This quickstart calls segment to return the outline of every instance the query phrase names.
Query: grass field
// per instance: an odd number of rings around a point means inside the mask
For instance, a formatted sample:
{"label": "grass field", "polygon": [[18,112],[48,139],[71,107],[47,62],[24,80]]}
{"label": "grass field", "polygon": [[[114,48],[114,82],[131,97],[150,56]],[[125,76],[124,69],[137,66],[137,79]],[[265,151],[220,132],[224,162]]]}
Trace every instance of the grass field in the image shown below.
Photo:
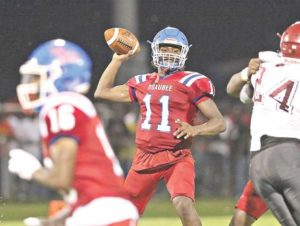
{"label": "grass field", "polygon": [[[196,201],[196,206],[201,216],[202,222],[204,226],[224,226],[228,225],[233,210],[234,200],[230,199],[207,199],[203,200]],[[22,219],[29,216],[45,216],[47,212],[47,204],[43,203],[18,203],[20,204],[2,202],[0,209],[0,226],[23,226]],[[180,220],[176,216],[176,214],[169,200],[163,200],[153,199],[148,206],[144,215],[139,222],[139,226],[181,226]],[[254,224],[254,226],[278,226],[280,225],[269,212]]]}

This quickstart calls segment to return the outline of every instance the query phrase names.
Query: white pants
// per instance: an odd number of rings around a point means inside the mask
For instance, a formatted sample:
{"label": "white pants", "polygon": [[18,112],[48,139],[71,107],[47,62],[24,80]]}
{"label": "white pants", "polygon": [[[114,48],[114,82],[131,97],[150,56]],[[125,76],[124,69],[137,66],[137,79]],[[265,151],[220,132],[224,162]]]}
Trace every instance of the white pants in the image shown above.
{"label": "white pants", "polygon": [[66,220],[66,226],[104,226],[126,220],[130,219],[134,220],[138,220],[138,213],[136,208],[131,202],[127,200],[122,198],[112,197],[106,197],[104,198],[98,198],[83,206],[77,208],[73,213],[71,217]]}

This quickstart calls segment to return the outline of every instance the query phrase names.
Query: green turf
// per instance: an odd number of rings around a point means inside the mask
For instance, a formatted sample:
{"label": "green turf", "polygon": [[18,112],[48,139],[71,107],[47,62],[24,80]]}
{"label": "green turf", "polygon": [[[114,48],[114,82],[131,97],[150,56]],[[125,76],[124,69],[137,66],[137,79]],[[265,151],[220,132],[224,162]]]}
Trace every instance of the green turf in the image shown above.
{"label": "green turf", "polygon": [[[180,220],[177,218],[166,218],[159,217],[155,218],[142,218],[139,223],[139,226],[181,226]],[[203,226],[227,226],[230,218],[230,216],[209,216],[211,217],[204,216],[202,220]],[[276,221],[271,215],[267,214],[267,215],[258,220],[253,226],[281,226]],[[0,225],[3,226],[25,226],[19,221],[10,221],[6,222],[1,222]]]}
{"label": "green turf", "polygon": [[[177,218],[142,218],[140,221],[139,226],[181,226],[181,221]],[[209,216],[203,216],[202,218],[202,222],[203,226],[227,226],[229,223],[230,216],[213,216],[207,217]],[[253,226],[281,226],[276,221],[271,215],[267,215],[257,221]]]}
{"label": "green turf", "polygon": [[[227,226],[230,220],[235,200],[231,199],[201,199],[196,202],[196,207],[201,217],[204,226]],[[7,203],[3,202],[0,208],[0,226],[23,226],[22,219],[29,216],[45,216],[47,213],[47,204],[43,203]],[[176,215],[175,211],[169,200],[155,199],[149,203],[144,215],[139,222],[139,226],[181,226],[180,220]],[[253,226],[280,226],[269,212],[256,222]]]}
{"label": "green turf", "polygon": [[[236,200],[230,199],[226,199],[222,198],[216,199],[208,198],[210,199],[205,199],[197,200],[195,204],[196,207],[198,211],[201,215],[212,216],[223,216],[230,215],[232,212],[234,207],[235,201]],[[155,217],[160,216],[169,217],[174,217],[176,214],[174,209],[170,200],[162,199],[164,200],[158,199],[153,199],[149,204],[146,209],[144,216],[149,217]]]}
{"label": "green turf", "polygon": [[[1,218],[0,220],[6,222],[6,221],[15,220],[21,220],[29,216],[45,216],[47,213],[47,204],[45,203],[9,203],[3,202],[1,206],[0,207]],[[2,226],[1,223],[0,226]]]}
{"label": "green turf", "polygon": [[[203,225],[206,226],[220,226],[222,225],[227,226],[231,217],[231,216],[224,217],[224,216],[219,217],[213,216],[215,217],[203,217]],[[279,222],[278,224],[277,222],[273,216],[269,214],[265,215],[267,216],[264,216],[256,222],[255,223],[253,226],[280,226]]]}

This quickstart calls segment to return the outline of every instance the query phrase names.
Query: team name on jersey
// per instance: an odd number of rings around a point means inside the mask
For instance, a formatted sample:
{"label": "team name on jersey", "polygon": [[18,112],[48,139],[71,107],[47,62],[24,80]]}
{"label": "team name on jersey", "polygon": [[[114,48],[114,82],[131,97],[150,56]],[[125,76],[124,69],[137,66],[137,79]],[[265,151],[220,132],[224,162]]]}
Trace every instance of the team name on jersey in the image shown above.
{"label": "team name on jersey", "polygon": [[148,86],[148,90],[158,90],[171,92],[172,90],[172,85],[156,84],[151,84]]}

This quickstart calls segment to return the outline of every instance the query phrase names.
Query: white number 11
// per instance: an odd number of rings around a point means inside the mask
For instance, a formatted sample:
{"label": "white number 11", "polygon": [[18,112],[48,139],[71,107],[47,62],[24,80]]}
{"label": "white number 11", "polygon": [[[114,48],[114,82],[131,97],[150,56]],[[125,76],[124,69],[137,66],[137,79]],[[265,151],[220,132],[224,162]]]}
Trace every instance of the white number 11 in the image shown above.
{"label": "white number 11", "polygon": [[[168,121],[169,117],[169,96],[162,96],[159,101],[160,102],[162,107],[161,116],[161,123],[157,126],[157,130],[164,132],[170,132],[171,128]],[[146,113],[144,122],[141,125],[142,129],[147,129],[148,131],[151,127],[150,121],[152,112],[151,110],[151,106],[150,102],[151,100],[151,96],[152,95],[148,94],[144,97],[143,102],[145,103],[146,109]]]}

